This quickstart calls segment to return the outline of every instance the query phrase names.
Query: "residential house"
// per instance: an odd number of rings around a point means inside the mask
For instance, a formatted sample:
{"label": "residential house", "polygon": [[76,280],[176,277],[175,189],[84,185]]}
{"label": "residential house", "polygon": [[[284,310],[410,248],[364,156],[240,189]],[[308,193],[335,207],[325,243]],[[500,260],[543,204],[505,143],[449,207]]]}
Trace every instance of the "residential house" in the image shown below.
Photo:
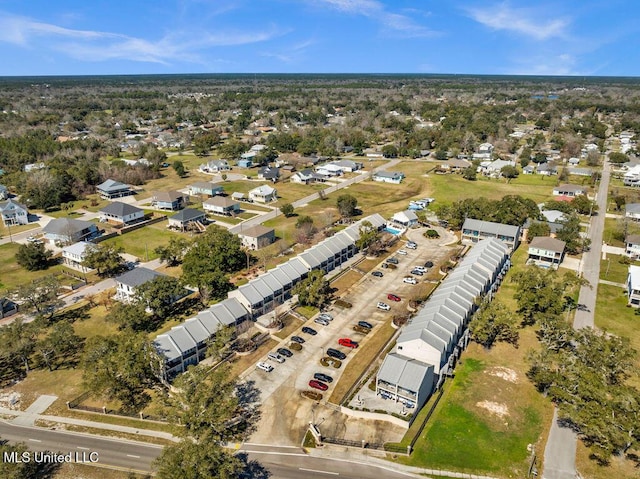
{"label": "residential house", "polygon": [[0,200],[5,200],[9,198],[9,192],[6,186],[0,184]]}
{"label": "residential house", "polygon": [[491,160],[494,147],[491,143],[483,143],[479,145],[477,152],[473,153],[472,157],[474,160],[487,161]]}
{"label": "residential house", "polygon": [[332,163],[327,163],[316,167],[315,171],[319,175],[326,178],[340,176],[343,174],[343,169],[339,166]]}
{"label": "residential house", "polygon": [[258,187],[253,189],[248,192],[248,196],[249,200],[253,202],[264,203],[268,203],[273,201],[277,201],[277,190],[269,185],[262,185]]}
{"label": "residential house", "polygon": [[625,254],[630,257],[634,259],[640,259],[640,235],[627,235],[625,239]]}
{"label": "residential house", "polygon": [[244,158],[244,157],[239,160],[238,159],[237,166],[240,168],[252,168],[254,165],[253,160],[255,156],[255,153],[253,153],[250,158]]}
{"label": "residential house", "polygon": [[266,166],[262,166],[258,171],[258,179],[264,180],[268,180],[273,182],[277,182],[280,177],[280,172],[279,168]]}
{"label": "residential house", "polygon": [[554,165],[550,164],[547,162],[543,163],[541,163],[536,166],[536,173],[545,176],[557,175],[557,167]]}
{"label": "residential house", "polygon": [[535,264],[536,266],[548,268],[557,269],[563,260],[565,251],[566,243],[555,238],[538,236],[532,239],[529,245],[527,264]]}
{"label": "residential house", "polygon": [[506,166],[515,166],[515,162],[511,161],[503,160],[499,159],[494,161],[486,161],[482,162],[479,168],[479,171],[486,176],[497,177],[501,175],[502,168]]}
{"label": "residential house", "polygon": [[395,172],[379,171],[372,174],[372,179],[375,181],[396,184],[400,184],[405,177],[404,173],[400,172]]}
{"label": "residential house", "polygon": [[140,286],[161,276],[165,276],[163,274],[144,267],[137,267],[119,276],[115,277],[116,289],[115,299],[124,303],[130,303],[136,300],[136,289]]}
{"label": "residential house", "polygon": [[158,209],[173,211],[184,208],[187,202],[186,194],[172,190],[170,191],[156,191],[152,192],[151,202],[151,206]]}
{"label": "residential house", "polygon": [[326,180],[325,176],[320,175],[312,170],[308,168],[302,170],[295,173],[290,177],[290,181],[296,183],[307,184],[317,182],[325,182]]}
{"label": "residential house", "polygon": [[62,256],[63,264],[68,267],[85,273],[92,270],[83,265],[88,252],[95,248],[95,244],[87,241],[80,241],[64,247],[62,250]]}
{"label": "residential house", "polygon": [[65,244],[69,245],[77,242],[90,240],[100,235],[100,230],[94,222],[62,217],[64,218],[57,218],[52,220],[43,228],[44,238],[51,243]]}
{"label": "residential house", "polygon": [[185,208],[174,215],[168,218],[168,227],[177,229],[181,231],[185,231],[190,229],[194,229],[202,232],[206,230],[203,224],[206,220],[206,213],[196,209],[190,208]]}
{"label": "residential house", "polygon": [[496,238],[507,244],[511,251],[515,250],[519,244],[520,232],[520,227],[511,225],[467,218],[462,227],[461,239],[464,244],[472,244],[484,239],[491,238]]}
{"label": "residential house", "polygon": [[398,212],[393,215],[391,219],[392,222],[405,227],[409,227],[413,225],[418,223],[418,218],[414,211],[410,210],[405,210],[407,211]]}
{"label": "residential house", "polygon": [[233,192],[231,196],[232,199],[238,201],[246,201],[247,199],[246,195],[244,193],[238,192]]}
{"label": "residential house", "polygon": [[100,222],[106,222],[118,226],[127,226],[142,221],[144,218],[144,211],[136,206],[125,203],[115,201],[99,210],[100,218]]}
{"label": "residential house", "polygon": [[626,283],[627,287],[628,305],[635,307],[640,307],[640,266],[630,265],[628,271],[627,281]]}
{"label": "residential house", "polygon": [[273,228],[269,228],[259,224],[246,228],[242,228],[238,235],[240,238],[244,247],[255,250],[262,248],[271,244],[275,241],[275,232]]}
{"label": "residential house", "polygon": [[332,164],[338,167],[345,173],[351,173],[360,170],[365,166],[360,162],[356,162],[352,160],[343,159],[332,162]]}
{"label": "residential house", "polygon": [[395,347],[386,357],[376,376],[376,393],[384,398],[404,403],[405,407],[420,409],[434,390],[451,370],[455,361],[468,342],[468,324],[483,299],[491,299],[510,266],[509,247],[495,238],[489,238],[478,242],[451,273],[443,281],[418,312],[404,327],[397,339]]}
{"label": "residential house", "polygon": [[8,317],[18,312],[18,304],[12,301],[5,297],[0,297],[0,319]]}
{"label": "residential house", "polygon": [[584,168],[568,167],[567,170],[568,174],[578,176],[586,176],[590,177],[593,173],[593,169],[589,168]]}
{"label": "residential house", "polygon": [[553,196],[575,197],[581,195],[586,195],[587,191],[587,188],[583,186],[567,184],[563,184],[558,186],[553,189]]}
{"label": "residential house", "polygon": [[189,194],[193,196],[207,196],[212,197],[223,193],[223,187],[215,183],[211,182],[195,182],[189,186]]}
{"label": "residential house", "polygon": [[568,159],[568,163],[573,166],[577,166],[580,162],[580,159],[575,157],[573,157]]}
{"label": "residential house", "polygon": [[636,187],[640,186],[640,164],[633,166],[629,167],[627,171],[623,176],[623,184],[626,186],[632,186]]}
{"label": "residential house", "polygon": [[199,171],[206,173],[220,173],[230,171],[231,167],[226,159],[222,159],[218,160],[211,160],[206,163],[199,166]]}
{"label": "residential house", "polygon": [[566,215],[564,212],[557,210],[542,210],[541,213],[544,217],[547,222],[554,223],[558,223],[563,221],[566,219]]}
{"label": "residential house", "polygon": [[528,175],[533,174],[535,171],[535,167],[532,165],[528,165],[523,168],[522,169],[523,174]]}
{"label": "residential house", "polygon": [[0,201],[0,215],[5,226],[24,225],[29,224],[29,213],[26,206],[10,198],[4,201]]}
{"label": "residential house", "polygon": [[236,214],[240,211],[240,206],[239,202],[232,199],[232,198],[221,196],[216,196],[203,201],[203,209],[207,212],[222,215],[227,215],[232,216]]}
{"label": "residential house", "polygon": [[134,194],[129,185],[110,179],[109,179],[97,186],[97,191],[103,199],[112,199],[132,195]]}
{"label": "residential house", "polygon": [[472,165],[472,163],[465,159],[454,158],[450,158],[445,162],[439,165],[437,169],[453,173],[459,173],[463,171]]}

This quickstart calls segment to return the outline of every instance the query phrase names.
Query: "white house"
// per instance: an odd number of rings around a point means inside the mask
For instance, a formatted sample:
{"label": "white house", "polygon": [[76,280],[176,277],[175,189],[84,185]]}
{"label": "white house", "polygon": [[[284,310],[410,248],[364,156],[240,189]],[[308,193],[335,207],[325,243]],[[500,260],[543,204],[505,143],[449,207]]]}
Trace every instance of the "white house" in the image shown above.
{"label": "white house", "polygon": [[633,307],[640,307],[640,266],[630,265],[628,271],[627,284],[627,288],[628,304]]}
{"label": "white house", "polygon": [[418,222],[418,218],[414,211],[410,210],[405,210],[407,211],[398,212],[393,215],[391,219],[394,223],[401,225],[405,227],[410,227]]}
{"label": "white house", "polygon": [[144,217],[144,211],[138,207],[125,203],[114,201],[100,210],[100,221],[123,226],[132,224],[141,221]]}
{"label": "white house", "polygon": [[631,219],[635,221],[640,221],[640,203],[629,203],[625,205],[625,217]]}
{"label": "white house", "polygon": [[630,257],[634,259],[640,259],[640,235],[628,235],[625,239],[625,254]]}
{"label": "white house", "polygon": [[229,197],[217,196],[208,199],[203,202],[203,209],[207,212],[222,215],[233,215],[240,211],[240,205],[238,201],[236,201]]}
{"label": "white house", "polygon": [[332,162],[332,164],[340,168],[342,172],[349,173],[362,169],[364,165],[362,163],[353,161],[353,160],[342,159],[337,161]]}
{"label": "white house", "polygon": [[136,299],[136,288],[160,276],[164,276],[163,274],[144,267],[137,267],[115,278],[116,286],[116,292],[115,299],[125,303],[130,303]]}
{"label": "white house", "polygon": [[587,188],[583,186],[567,184],[563,184],[558,186],[553,189],[553,195],[555,196],[576,197],[574,196],[586,195],[587,191]]}
{"label": "white house", "polygon": [[218,160],[211,160],[206,163],[200,165],[199,170],[205,173],[219,173],[231,170],[231,167],[226,159],[222,159]]}
{"label": "white house", "polygon": [[296,172],[290,177],[290,181],[296,183],[307,184],[317,182],[322,182],[327,181],[325,177],[317,173],[312,170],[307,168],[300,171]]}
{"label": "white house", "polygon": [[275,232],[273,228],[269,228],[262,225],[256,225],[246,228],[242,228],[238,234],[243,246],[250,249],[256,250],[269,245],[275,241]]}
{"label": "white house", "polygon": [[9,192],[6,186],[0,184],[0,200],[6,200],[9,196]]}
{"label": "white house", "polygon": [[273,201],[277,201],[277,190],[269,185],[262,185],[258,187],[253,189],[248,192],[248,196],[250,201],[262,203],[268,203]]}
{"label": "white house", "polygon": [[562,262],[564,255],[566,244],[565,242],[555,238],[539,236],[541,237],[534,237],[529,245],[528,252],[528,258],[527,263],[547,268],[557,269]]}
{"label": "white house", "polygon": [[324,177],[328,177],[341,176],[343,173],[343,169],[339,166],[332,163],[328,163],[323,165],[318,166],[315,170],[317,174]]}
{"label": "white house", "polygon": [[78,270],[85,273],[91,270],[82,264],[85,259],[88,252],[95,248],[95,244],[87,241],[79,241],[63,248],[62,253],[63,264],[70,268]]}
{"label": "white house", "polygon": [[0,215],[5,226],[24,225],[29,223],[29,214],[27,208],[23,205],[12,199],[7,199],[7,200],[0,202]]}
{"label": "white house", "polygon": [[100,232],[97,225],[93,222],[71,218],[55,218],[48,223],[43,229],[44,237],[48,242],[55,243],[72,244],[81,241],[86,241],[99,236]]}
{"label": "white house", "polygon": [[396,184],[400,184],[405,177],[404,173],[400,172],[392,172],[380,171],[372,174],[372,179],[375,181]]}

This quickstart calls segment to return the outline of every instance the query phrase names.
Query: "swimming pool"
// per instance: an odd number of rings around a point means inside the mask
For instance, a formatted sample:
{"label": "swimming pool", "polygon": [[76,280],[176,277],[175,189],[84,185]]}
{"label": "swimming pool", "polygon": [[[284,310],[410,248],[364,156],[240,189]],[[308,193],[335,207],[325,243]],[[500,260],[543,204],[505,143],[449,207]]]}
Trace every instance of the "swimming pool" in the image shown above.
{"label": "swimming pool", "polygon": [[388,232],[394,235],[398,235],[402,233],[402,231],[388,226],[384,228],[384,231]]}

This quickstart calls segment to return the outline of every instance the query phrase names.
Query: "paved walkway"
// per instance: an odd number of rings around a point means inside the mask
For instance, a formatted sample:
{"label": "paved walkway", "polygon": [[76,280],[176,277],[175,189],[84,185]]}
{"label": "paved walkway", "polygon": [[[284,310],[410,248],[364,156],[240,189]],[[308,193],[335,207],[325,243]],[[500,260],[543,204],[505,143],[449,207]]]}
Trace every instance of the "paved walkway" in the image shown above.
{"label": "paved walkway", "polygon": [[576,440],[576,434],[569,428],[563,427],[558,424],[557,410],[555,410],[551,429],[544,453],[544,468],[543,479],[575,479],[577,476],[575,462],[577,441]]}
{"label": "paved walkway", "polygon": [[624,289],[628,288],[627,287],[627,285],[620,283],[615,282],[602,279],[600,279],[599,282],[599,284],[603,284],[620,287]]}
{"label": "paved walkway", "polygon": [[12,422],[20,425],[29,426],[33,426],[38,416],[45,411],[58,399],[57,396],[49,395],[41,395],[25,410],[23,414],[15,417]]}

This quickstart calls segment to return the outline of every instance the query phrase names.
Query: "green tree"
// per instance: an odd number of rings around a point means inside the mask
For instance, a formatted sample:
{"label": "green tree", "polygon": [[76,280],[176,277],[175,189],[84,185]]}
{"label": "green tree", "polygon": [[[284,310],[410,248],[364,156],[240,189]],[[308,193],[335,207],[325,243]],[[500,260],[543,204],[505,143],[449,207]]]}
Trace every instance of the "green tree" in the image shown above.
{"label": "green tree", "polygon": [[598,205],[594,201],[590,200],[585,194],[574,197],[571,203],[572,205],[579,214],[587,215],[592,214],[598,210]]}
{"label": "green tree", "polygon": [[530,226],[527,235],[527,239],[529,244],[534,237],[543,236],[550,236],[550,227],[548,223],[545,222],[533,221]]}
{"label": "green tree", "polygon": [[329,298],[330,292],[329,284],[324,278],[324,272],[321,270],[315,270],[310,272],[308,276],[294,287],[293,294],[298,294],[298,302],[302,305],[320,307],[326,303]]}
{"label": "green tree", "polygon": [[117,324],[120,330],[131,330],[136,332],[143,331],[149,332],[155,329],[157,323],[145,310],[145,305],[139,302],[133,303],[125,303],[117,302],[109,311],[105,319],[110,322]]}
{"label": "green tree", "polygon": [[30,358],[33,352],[34,352],[38,330],[36,322],[24,323],[21,317],[17,319],[0,329],[0,338],[2,341],[2,352],[7,355],[6,358],[8,362],[9,369],[13,370],[17,370],[17,364],[22,364],[24,367],[24,371],[27,375],[30,370]]}
{"label": "green tree", "polygon": [[469,181],[476,181],[477,179],[477,170],[475,166],[470,166],[464,169],[462,174],[463,178]]}
{"label": "green tree", "polygon": [[617,194],[613,196],[613,200],[616,206],[616,211],[621,211],[622,207],[626,205],[626,197],[623,195],[619,195]]}
{"label": "green tree", "polygon": [[294,208],[292,204],[288,203],[281,205],[280,209],[284,216],[288,218],[294,215]]}
{"label": "green tree", "polygon": [[556,237],[566,243],[566,251],[572,254],[575,254],[583,250],[586,243],[584,241],[580,234],[581,229],[579,217],[575,213],[561,221],[562,228],[556,232]]}
{"label": "green tree", "polygon": [[166,446],[155,462],[157,470],[156,475],[157,479],[235,479],[242,476],[240,474],[243,469],[243,464],[241,460],[219,445],[214,443],[196,443],[187,439],[174,445]]}
{"label": "green tree", "polygon": [[29,271],[34,271],[47,269],[49,267],[52,256],[52,252],[46,249],[43,243],[28,243],[26,244],[21,244],[16,253],[16,262],[21,266]]}
{"label": "green tree", "polygon": [[353,216],[357,213],[357,198],[351,195],[347,194],[342,194],[337,199],[337,207],[339,212],[342,217],[349,218]]}
{"label": "green tree", "polygon": [[295,227],[296,229],[300,229],[310,225],[313,225],[314,221],[313,218],[307,215],[302,215],[304,216],[299,216],[296,221]]}
{"label": "green tree", "polygon": [[65,321],[61,321],[54,324],[48,332],[47,336],[38,340],[35,348],[43,360],[50,371],[53,370],[54,362],[71,362],[77,352],[82,346],[83,340],[76,334],[72,325]]}
{"label": "green tree", "polygon": [[156,277],[152,280],[145,283],[136,288],[137,300],[145,307],[151,310],[154,315],[159,318],[165,319],[170,315],[174,308],[177,300],[185,295],[185,290],[178,279],[170,276],[161,275]]}
{"label": "green tree", "polygon": [[60,283],[55,276],[48,276],[25,284],[19,287],[16,292],[17,297],[22,306],[22,310],[34,312],[36,315],[51,318],[57,309],[64,304],[58,297],[58,293],[60,289]]}
{"label": "green tree", "polygon": [[519,174],[519,173],[516,167],[511,165],[506,165],[500,170],[503,177],[510,179],[517,178]]}
{"label": "green tree", "polygon": [[387,144],[382,147],[382,153],[385,158],[396,158],[398,155],[398,149],[395,145],[391,144]]}
{"label": "green tree", "polygon": [[14,454],[20,459],[23,453],[31,454],[25,443],[10,444],[0,438],[0,457],[4,459],[0,463],[0,476],[4,479],[35,479],[50,478],[54,476],[54,473],[59,467],[50,463],[39,463],[32,460],[28,462],[4,460]]}
{"label": "green tree", "polygon": [[182,178],[186,176],[186,171],[183,162],[180,160],[175,160],[172,165],[172,167],[176,173],[180,178]]}
{"label": "green tree", "polygon": [[365,251],[373,244],[380,240],[380,234],[378,230],[373,226],[371,222],[367,221],[363,221],[359,228],[359,237],[355,243],[356,247],[361,251]]}
{"label": "green tree", "polygon": [[184,238],[180,237],[171,237],[167,245],[156,247],[154,251],[159,257],[160,261],[165,263],[169,266],[177,266],[182,262],[189,245],[188,241]]}
{"label": "green tree", "polygon": [[122,247],[106,243],[100,243],[87,250],[83,264],[86,268],[96,269],[98,275],[110,277],[121,273],[124,269],[125,262],[120,253],[124,251]]}
{"label": "green tree", "polygon": [[620,164],[625,163],[629,161],[629,157],[626,154],[618,152],[613,152],[609,154],[609,161],[614,164]]}
{"label": "green tree", "polygon": [[470,324],[470,335],[473,340],[489,350],[496,342],[506,342],[512,344],[517,347],[519,336],[517,321],[517,317],[503,304],[495,300],[481,308],[476,314]]}
{"label": "green tree", "polygon": [[146,390],[158,384],[158,376],[161,359],[145,333],[128,333],[115,336],[95,336],[88,339],[82,360],[83,378],[83,385],[90,391],[98,395],[119,400],[125,410],[135,411],[140,409],[149,401],[150,397]]}

